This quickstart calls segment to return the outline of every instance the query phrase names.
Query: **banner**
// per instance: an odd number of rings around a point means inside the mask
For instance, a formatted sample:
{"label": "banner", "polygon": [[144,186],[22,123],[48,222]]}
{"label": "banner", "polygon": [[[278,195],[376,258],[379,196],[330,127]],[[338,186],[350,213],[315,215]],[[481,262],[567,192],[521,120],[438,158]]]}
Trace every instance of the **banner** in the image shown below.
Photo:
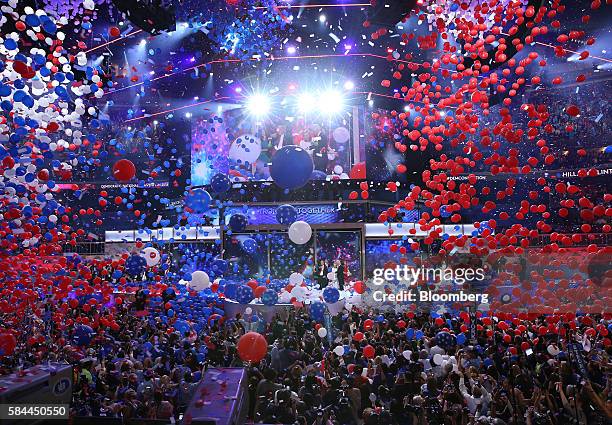
{"label": "banner", "polygon": [[[308,205],[293,205],[298,214],[297,220],[304,221],[310,224],[315,224],[336,223],[340,221],[340,211],[336,204],[310,204]],[[277,206],[249,206],[247,213],[249,220],[249,225],[264,225],[279,224],[276,217]],[[242,207],[230,207],[225,210],[225,221],[227,225],[231,216],[237,213],[245,213]]]}

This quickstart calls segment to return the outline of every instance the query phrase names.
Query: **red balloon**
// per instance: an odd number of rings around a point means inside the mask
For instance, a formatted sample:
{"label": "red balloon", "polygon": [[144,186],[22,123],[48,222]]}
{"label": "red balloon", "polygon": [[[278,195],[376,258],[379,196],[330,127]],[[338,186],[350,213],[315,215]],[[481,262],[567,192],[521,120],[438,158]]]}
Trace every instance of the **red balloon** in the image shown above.
{"label": "red balloon", "polygon": [[359,179],[361,180],[366,179],[366,164],[365,162],[361,162],[356,164],[351,168],[349,175],[351,179]]}
{"label": "red balloon", "polygon": [[406,322],[402,320],[399,320],[397,323],[398,328],[403,329],[406,327]]}
{"label": "red balloon", "polygon": [[362,340],[363,340],[364,336],[365,335],[361,332],[356,332],[353,337],[353,340],[358,341],[358,342]]}
{"label": "red balloon", "polygon": [[254,292],[254,296],[257,298],[261,298],[262,294],[263,295],[267,288],[264,286],[259,286],[255,288],[253,292]]}
{"label": "red balloon", "polygon": [[112,37],[119,37],[121,33],[119,28],[114,26],[109,29],[109,35]]}
{"label": "red balloon", "polygon": [[260,334],[256,332],[248,332],[239,339],[237,346],[238,355],[243,361],[258,362],[264,358],[267,354],[268,346],[266,339]]}
{"label": "red balloon", "polygon": [[134,165],[130,160],[125,159],[121,159],[115,163],[113,167],[113,175],[116,180],[122,182],[127,182],[134,178],[136,173],[136,169]]}
{"label": "red balloon", "polygon": [[0,356],[7,356],[13,353],[17,343],[15,336],[11,333],[0,333]]}
{"label": "red balloon", "polygon": [[372,329],[374,324],[373,320],[370,319],[366,319],[363,324],[363,326],[364,330],[368,331]]}
{"label": "red balloon", "polygon": [[355,291],[359,294],[363,294],[365,291],[365,286],[363,282],[361,281],[356,281],[353,287]]}
{"label": "red balloon", "polygon": [[364,356],[369,359],[373,358],[375,354],[375,350],[373,346],[369,345],[368,344],[365,348],[364,346],[363,352]]}

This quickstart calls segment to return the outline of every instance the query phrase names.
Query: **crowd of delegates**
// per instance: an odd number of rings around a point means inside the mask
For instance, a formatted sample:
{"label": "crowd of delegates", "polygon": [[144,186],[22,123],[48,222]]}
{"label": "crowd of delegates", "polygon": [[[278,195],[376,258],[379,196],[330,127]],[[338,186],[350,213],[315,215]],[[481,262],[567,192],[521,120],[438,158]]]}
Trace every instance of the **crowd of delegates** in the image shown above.
{"label": "crowd of delegates", "polygon": [[[197,333],[192,329],[179,332],[172,328],[173,321],[154,315],[138,315],[129,305],[114,307],[114,320],[118,325],[98,333],[86,346],[77,347],[71,343],[74,326],[55,327],[31,346],[19,345],[14,353],[0,360],[4,372],[50,361],[64,361],[76,364],[73,415],[130,418],[180,419],[204,371],[209,367],[245,366],[249,372],[249,416],[253,421],[271,424],[485,424],[605,424],[612,420],[611,365],[612,348],[606,338],[610,317],[586,316],[577,318],[564,316],[558,323],[543,317],[506,320],[507,326],[496,326],[496,319],[480,317],[477,322],[475,339],[458,344],[439,332],[444,328],[456,333],[471,327],[469,316],[465,314],[432,319],[429,314],[408,314],[353,311],[328,322],[329,332],[326,338],[318,337],[317,324],[304,309],[292,311],[285,318],[277,317],[262,330],[269,343],[268,356],[258,364],[242,363],[235,344],[250,326],[242,317],[212,321]],[[339,346],[344,346],[344,354],[339,356],[333,350]],[[580,349],[572,349],[567,342],[577,342]]]}

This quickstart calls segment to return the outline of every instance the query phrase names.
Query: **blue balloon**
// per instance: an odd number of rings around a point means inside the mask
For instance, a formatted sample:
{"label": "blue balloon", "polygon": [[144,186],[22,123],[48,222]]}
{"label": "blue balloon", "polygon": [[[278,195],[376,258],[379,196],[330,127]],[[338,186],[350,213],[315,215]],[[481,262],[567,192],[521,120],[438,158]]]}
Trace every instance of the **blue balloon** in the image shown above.
{"label": "blue balloon", "polygon": [[457,344],[462,345],[465,343],[467,338],[466,338],[465,334],[461,333],[459,333],[456,337]]}
{"label": "blue balloon", "polygon": [[278,301],[278,296],[276,292],[274,290],[270,289],[266,289],[261,298],[261,300],[264,305],[271,306],[275,305]]}
{"label": "blue balloon", "polygon": [[294,189],[304,186],[309,180],[314,169],[312,158],[306,150],[294,145],[287,145],[278,150],[273,157],[270,167],[270,174],[273,180],[279,187],[287,189]]}
{"label": "blue balloon", "polygon": [[449,349],[455,346],[456,344],[456,340],[455,336],[450,334],[450,333],[444,331],[440,331],[436,336],[436,341],[439,346],[445,349]]}
{"label": "blue balloon", "polygon": [[291,205],[282,205],[277,208],[276,214],[276,218],[279,223],[285,225],[289,225],[293,223],[297,220],[298,216],[297,210]]}
{"label": "blue balloon", "polygon": [[174,329],[178,330],[181,334],[183,334],[189,331],[189,325],[186,321],[178,319],[174,324]]}
{"label": "blue balloon", "polygon": [[186,203],[188,207],[197,213],[202,213],[208,210],[212,199],[209,193],[202,189],[194,189],[188,193],[186,199]]}
{"label": "blue balloon", "polygon": [[89,326],[80,324],[76,327],[73,338],[74,343],[78,346],[85,346],[89,344],[94,334],[93,329]]}
{"label": "blue balloon", "polygon": [[406,337],[408,340],[412,340],[415,334],[414,329],[410,328],[409,327],[406,331]]}
{"label": "blue balloon", "polygon": [[248,238],[242,241],[242,247],[245,252],[252,255],[256,253],[257,251],[258,245],[256,241],[252,238]]}
{"label": "blue balloon", "polygon": [[419,330],[417,330],[415,334],[415,338],[418,340],[421,340],[424,336],[424,335],[423,331]]}
{"label": "blue balloon", "polygon": [[242,304],[247,304],[253,300],[254,296],[252,288],[246,285],[245,285],[238,287],[238,288],[236,292],[236,301],[237,301]]}
{"label": "blue balloon", "polygon": [[248,219],[246,215],[239,213],[235,214],[234,214],[230,217],[229,224],[230,229],[234,232],[243,232],[248,224]]}
{"label": "blue balloon", "polygon": [[327,175],[325,172],[318,170],[314,170],[312,174],[311,175],[311,180],[325,180],[327,179]]}
{"label": "blue balloon", "polygon": [[323,296],[324,300],[328,303],[335,303],[339,300],[340,294],[338,289],[334,287],[329,287],[329,286],[325,288],[323,292]]}
{"label": "blue balloon", "polygon": [[211,180],[211,186],[212,190],[216,193],[223,193],[229,190],[231,186],[231,182],[229,178],[224,174],[220,173],[213,176]]}
{"label": "blue balloon", "polygon": [[312,318],[317,321],[321,321],[323,319],[325,311],[326,311],[326,305],[320,301],[316,301],[310,305],[310,313]]}
{"label": "blue balloon", "polygon": [[127,273],[133,276],[139,275],[143,273],[146,267],[146,262],[145,258],[139,255],[134,254],[127,258],[125,265],[125,269]]}

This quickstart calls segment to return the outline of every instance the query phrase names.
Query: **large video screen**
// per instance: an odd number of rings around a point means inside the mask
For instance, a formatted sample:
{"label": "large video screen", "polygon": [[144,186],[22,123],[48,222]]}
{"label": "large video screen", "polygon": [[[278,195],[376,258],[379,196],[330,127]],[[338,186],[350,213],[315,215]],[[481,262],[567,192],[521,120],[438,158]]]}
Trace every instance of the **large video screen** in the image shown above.
{"label": "large video screen", "polygon": [[355,149],[355,139],[359,143],[359,130],[353,127],[353,120],[356,108],[331,117],[315,116],[307,118],[296,113],[289,116],[282,114],[275,114],[265,119],[258,119],[247,113],[245,108],[236,107],[217,115],[192,120],[192,154],[191,183],[196,186],[209,184],[213,176],[219,173],[227,174],[233,182],[260,181],[270,180],[269,166],[276,151],[287,145],[296,145],[306,150],[312,157],[314,166],[313,179],[340,178],[365,178],[365,166],[359,163],[364,156],[363,147]]}

